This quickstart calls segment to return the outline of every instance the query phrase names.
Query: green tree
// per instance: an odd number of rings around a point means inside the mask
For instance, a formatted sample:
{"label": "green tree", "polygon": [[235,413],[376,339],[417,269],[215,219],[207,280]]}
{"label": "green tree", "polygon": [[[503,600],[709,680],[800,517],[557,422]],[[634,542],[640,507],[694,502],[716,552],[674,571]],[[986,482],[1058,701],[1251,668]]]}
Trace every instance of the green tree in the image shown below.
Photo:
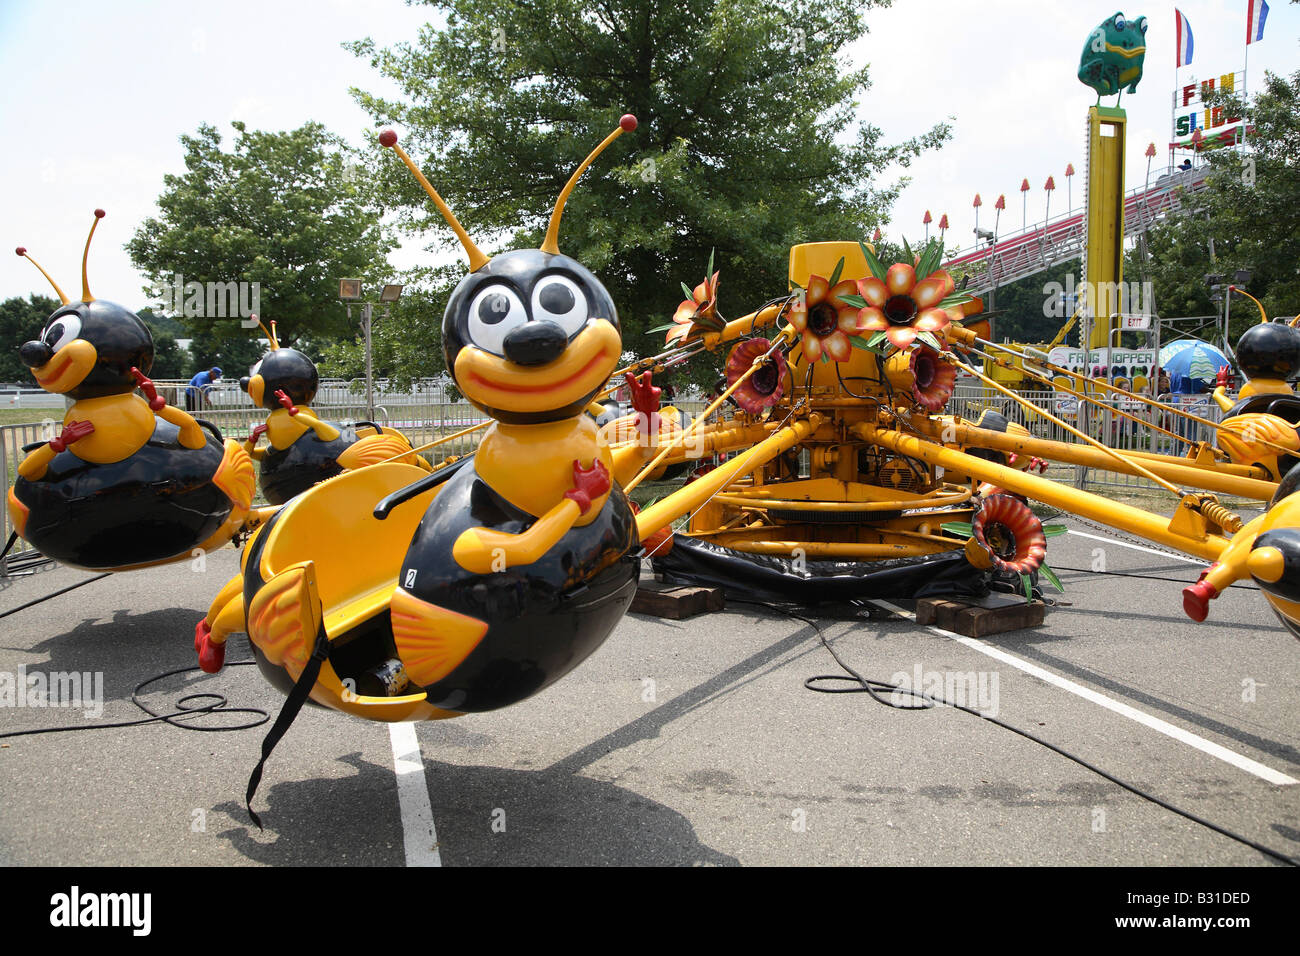
{"label": "green tree", "polygon": [[[204,124],[193,134],[180,137],[185,149],[185,173],[165,176],[159,217],[146,220],[126,247],[134,264],[154,283],[150,293],[168,301],[194,340],[192,349],[198,368],[218,364],[234,375],[261,357],[260,330],[245,328],[239,320],[186,315],[190,294],[176,295],[176,283],[257,283],[260,315],[276,321],[284,344],[306,339],[324,341],[351,334],[343,306],[338,303],[338,278],[357,277],[374,281],[384,270],[385,255],[396,245],[382,222],[364,171],[350,148],[316,122],[288,132],[250,131],[235,121],[236,138],[227,152],[217,128]],[[252,287],[246,287],[243,304],[252,303]]]}
{"label": "green tree", "polygon": [[[356,100],[382,123],[404,127],[403,144],[484,249],[539,245],[555,198],[578,162],[630,111],[641,125],[610,148],[567,203],[559,247],[601,276],[620,310],[626,348],[645,355],[659,350],[664,339],[642,333],[669,318],[681,299],[680,281],[701,282],[711,250],[716,249],[723,312],[735,318],[785,290],[788,249],[795,242],[866,238],[886,217],[903,182],[886,182],[884,172],[945,141],[950,129],[942,123],[916,138],[889,145],[879,128],[856,117],[869,85],[867,70],[846,64],[846,49],[866,33],[863,11],[884,3],[856,0],[542,0],[426,0],[446,21],[445,30],[427,26],[416,41],[382,49],[367,39],[350,46],[402,91],[399,99],[357,90]],[[445,249],[457,248],[449,231],[404,166],[381,154],[376,166],[386,206],[397,208],[404,226],[430,234]],[[408,361],[424,368],[433,350],[425,339],[407,353]]]}
{"label": "green tree", "polygon": [[165,315],[154,312],[150,307],[139,309],[136,313],[149,328],[153,338],[155,347],[155,355],[150,377],[157,380],[178,379],[187,379],[192,376],[191,365],[191,357],[188,351],[180,347],[177,341],[176,330],[183,330],[179,323]]}
{"label": "green tree", "polygon": [[29,298],[13,297],[0,302],[0,382],[15,383],[36,387],[28,368],[19,358],[19,350],[22,344],[37,337],[49,316],[61,305],[55,298],[32,294]]}
{"label": "green tree", "polygon": [[[1299,70],[1288,79],[1268,72],[1248,108],[1239,98],[1219,91],[1207,98],[1207,105],[1221,107],[1231,115],[1244,115],[1250,128],[1245,137],[1246,149],[1216,149],[1204,155],[1211,168],[1204,191],[1189,196],[1188,212],[1155,225],[1148,236],[1149,268],[1161,316],[1213,314],[1222,306],[1211,301],[1204,277],[1209,274],[1231,275],[1240,268],[1252,271],[1246,290],[1261,300],[1270,317],[1300,313],[1300,163],[1295,145],[1300,139],[1300,74]],[[1236,297],[1232,309],[1234,338],[1259,319],[1258,311],[1249,300]],[[1141,264],[1130,256],[1130,273]]]}

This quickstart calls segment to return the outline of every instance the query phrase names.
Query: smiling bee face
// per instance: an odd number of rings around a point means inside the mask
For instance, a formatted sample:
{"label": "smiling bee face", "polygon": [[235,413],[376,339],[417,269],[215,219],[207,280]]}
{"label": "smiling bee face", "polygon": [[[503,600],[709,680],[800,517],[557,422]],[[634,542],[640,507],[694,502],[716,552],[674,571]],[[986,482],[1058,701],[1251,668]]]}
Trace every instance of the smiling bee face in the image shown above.
{"label": "smiling bee face", "polygon": [[96,209],[82,258],[82,300],[73,302],[22,245],[14,249],[17,255],[30,261],[48,280],[63,305],[50,316],[38,337],[20,346],[20,357],[43,389],[79,400],[129,393],[137,387],[132,367],[147,375],[151,369],[156,351],[149,327],[133,312],[119,304],[96,298],[90,291],[87,270],[88,253],[97,225],[106,214],[103,209]]}
{"label": "smiling bee face", "polygon": [[565,203],[586,167],[624,132],[637,129],[637,118],[626,113],[615,129],[580,163],[559,194],[541,248],[508,251],[491,258],[482,252],[390,130],[380,132],[379,143],[395,152],[420,183],[467,252],[471,272],[456,286],[444,314],[442,334],[445,360],[461,391],[481,410],[506,424],[529,424],[558,421],[580,414],[616,368],[623,348],[615,307],[606,289],[586,267],[559,252],[558,233]]}
{"label": "smiling bee face", "polygon": [[134,366],[147,375],[153,364],[154,344],[148,328],[137,315],[124,307],[102,299],[66,305],[52,314],[39,336],[20,347],[20,358],[31,370],[38,384],[47,391],[80,400],[130,392],[137,385],[130,369]]}
{"label": "smiling bee face", "polygon": [[621,339],[616,311],[608,292],[590,271],[568,256],[525,248],[501,254],[461,281],[449,300],[443,323],[443,353],[461,391],[481,410],[505,423],[526,424],[557,420],[576,415],[591,401],[616,367],[621,353]]}

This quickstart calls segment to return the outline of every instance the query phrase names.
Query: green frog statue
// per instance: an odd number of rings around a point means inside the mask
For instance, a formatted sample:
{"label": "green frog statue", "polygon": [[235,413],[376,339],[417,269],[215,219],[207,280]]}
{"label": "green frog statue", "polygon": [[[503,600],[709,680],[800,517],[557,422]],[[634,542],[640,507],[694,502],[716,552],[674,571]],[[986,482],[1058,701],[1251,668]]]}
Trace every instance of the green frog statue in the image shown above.
{"label": "green frog statue", "polygon": [[1126,87],[1128,92],[1134,93],[1142,76],[1148,20],[1144,15],[1130,21],[1118,12],[1097,26],[1090,34],[1083,50],[1077,75],[1080,81],[1097,92],[1099,104],[1101,96],[1117,95]]}

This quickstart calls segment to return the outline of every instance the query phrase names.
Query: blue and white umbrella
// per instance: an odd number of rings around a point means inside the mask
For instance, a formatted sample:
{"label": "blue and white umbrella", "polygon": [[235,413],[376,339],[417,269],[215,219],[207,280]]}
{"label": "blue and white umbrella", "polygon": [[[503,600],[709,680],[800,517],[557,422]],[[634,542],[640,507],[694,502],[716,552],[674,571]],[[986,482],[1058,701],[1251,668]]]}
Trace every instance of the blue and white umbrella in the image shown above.
{"label": "blue and white umbrella", "polygon": [[1171,383],[1180,377],[1203,382],[1208,386],[1215,382],[1219,368],[1231,365],[1230,361],[1219,349],[1200,339],[1189,338],[1173,342],[1160,349],[1160,365],[1170,375]]}

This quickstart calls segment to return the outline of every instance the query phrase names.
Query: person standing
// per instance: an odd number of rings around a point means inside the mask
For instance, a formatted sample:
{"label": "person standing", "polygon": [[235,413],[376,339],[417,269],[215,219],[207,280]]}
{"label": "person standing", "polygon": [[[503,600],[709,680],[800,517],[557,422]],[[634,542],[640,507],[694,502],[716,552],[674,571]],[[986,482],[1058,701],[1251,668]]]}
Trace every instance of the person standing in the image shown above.
{"label": "person standing", "polygon": [[214,366],[206,371],[202,371],[193,376],[186,389],[186,410],[192,412],[198,410],[203,403],[211,407],[211,401],[208,394],[214,384],[221,379],[223,369]]}

